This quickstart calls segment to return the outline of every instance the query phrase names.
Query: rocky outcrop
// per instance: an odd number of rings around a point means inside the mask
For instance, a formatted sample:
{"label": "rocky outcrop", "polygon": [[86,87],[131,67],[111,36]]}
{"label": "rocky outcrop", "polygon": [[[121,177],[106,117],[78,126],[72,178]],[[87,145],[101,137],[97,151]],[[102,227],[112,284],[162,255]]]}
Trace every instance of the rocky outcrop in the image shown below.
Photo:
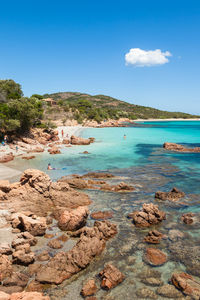
{"label": "rocky outcrop", "polygon": [[62,243],[57,239],[53,239],[49,241],[47,245],[51,248],[54,249],[58,249],[62,248]]}
{"label": "rocky outcrop", "polygon": [[12,152],[9,153],[1,156],[0,157],[0,163],[5,163],[13,160],[14,158],[14,156]]}
{"label": "rocky outcrop", "polygon": [[200,297],[200,281],[199,279],[195,279],[190,275],[186,273],[182,272],[183,273],[174,273],[172,276],[171,280],[175,287],[182,291],[185,295],[188,295],[194,297],[194,299],[199,299]]}
{"label": "rocky outcrop", "polygon": [[62,143],[64,144],[68,144],[66,145],[70,144],[70,140],[66,138],[64,139],[63,139]]}
{"label": "rocky outcrop", "polygon": [[97,291],[98,289],[94,279],[91,279],[87,281],[84,285],[81,291],[81,295],[84,297],[86,297],[94,295]]}
{"label": "rocky outcrop", "polygon": [[3,254],[8,255],[12,254],[12,250],[10,244],[6,242],[2,243],[0,245],[0,255]]}
{"label": "rocky outcrop", "polygon": [[158,199],[164,201],[168,200],[169,201],[177,201],[182,198],[185,197],[185,193],[181,191],[174,187],[170,192],[163,192],[159,191],[155,193],[155,199]]}
{"label": "rocky outcrop", "polygon": [[61,152],[59,148],[55,146],[51,147],[53,148],[48,149],[48,152],[53,155],[54,154],[60,154]]}
{"label": "rocky outcrop", "polygon": [[27,215],[20,213],[18,214],[14,214],[12,218],[12,224],[13,228],[19,228],[22,232],[26,231],[33,235],[34,236],[40,236],[44,235],[47,228],[46,219],[47,218],[42,217],[38,217],[35,215],[31,213],[28,213]]}
{"label": "rocky outcrop", "polygon": [[75,231],[79,229],[85,225],[87,220],[88,214],[88,208],[83,206],[82,207],[78,207],[78,208],[71,211],[68,211],[66,210],[62,212],[59,218],[58,223],[59,228],[66,231]]}
{"label": "rocky outcrop", "polygon": [[93,228],[85,227],[79,230],[80,238],[76,245],[68,252],[60,252],[55,255],[47,264],[40,267],[36,274],[36,280],[40,282],[60,284],[64,281],[88,266],[92,259],[100,254],[103,250],[106,244],[106,240],[110,238],[117,233],[116,225],[112,224],[107,221],[100,222],[96,221]]}
{"label": "rocky outcrop", "polygon": [[114,176],[114,175],[110,173],[98,172],[90,172],[85,174],[81,177],[84,178],[89,178],[104,179],[113,178]]}
{"label": "rocky outcrop", "polygon": [[136,227],[148,227],[152,225],[156,225],[165,220],[166,216],[166,214],[162,211],[158,209],[158,206],[151,203],[149,204],[143,204],[142,210],[140,211],[136,211],[130,214],[129,213],[129,218],[131,218]]}
{"label": "rocky outcrop", "polygon": [[7,183],[0,186],[0,201],[6,201],[6,205],[7,209],[14,209],[18,212],[29,211],[39,216],[45,216],[47,213],[59,208],[75,208],[81,206],[89,205],[91,202],[89,198],[86,194],[73,190],[75,189],[70,188],[68,184],[64,182],[52,182],[47,174],[41,171],[32,169],[28,169],[23,173],[21,177],[20,182],[11,184]]}
{"label": "rocky outcrop", "polygon": [[192,224],[194,222],[193,217],[196,215],[193,213],[185,213],[187,214],[183,214],[181,218],[182,221],[186,224]]}
{"label": "rocky outcrop", "polygon": [[13,252],[12,256],[13,260],[13,264],[14,263],[27,266],[28,265],[34,262],[35,258],[35,254],[29,250],[31,249],[29,248],[24,248],[26,247],[22,248]]}
{"label": "rocky outcrop", "polygon": [[107,264],[104,268],[99,274],[100,277],[102,281],[101,282],[101,287],[104,289],[109,290],[115,287],[122,282],[125,278],[124,274],[121,273],[117,268],[110,264]]}
{"label": "rocky outcrop", "polygon": [[167,261],[167,257],[165,253],[164,254],[161,250],[154,248],[147,248],[145,253],[144,256],[144,261],[153,266],[158,266],[162,265]]}
{"label": "rocky outcrop", "polygon": [[161,240],[163,236],[163,234],[156,230],[151,230],[153,231],[149,231],[147,236],[144,239],[145,242],[151,244],[156,244],[160,243]]}
{"label": "rocky outcrop", "polygon": [[12,275],[13,271],[12,264],[8,257],[9,256],[4,255],[0,255],[0,282],[2,282],[6,277],[10,277]]}
{"label": "rocky outcrop", "polygon": [[91,213],[91,218],[97,220],[104,220],[109,219],[113,217],[113,212],[111,211],[99,211]]}
{"label": "rocky outcrop", "polygon": [[17,234],[15,239],[12,242],[12,247],[16,249],[17,247],[22,246],[24,246],[21,248],[25,248],[25,245],[30,244],[28,245],[33,246],[37,244],[37,239],[28,232],[24,232]]}
{"label": "rocky outcrop", "polygon": [[179,152],[186,152],[199,153],[200,151],[200,147],[190,148],[184,146],[179,144],[173,143],[169,143],[167,142],[163,144],[163,148],[167,150]]}
{"label": "rocky outcrop", "polygon": [[79,137],[72,135],[70,141],[72,145],[89,145],[91,143],[91,139],[87,139]]}

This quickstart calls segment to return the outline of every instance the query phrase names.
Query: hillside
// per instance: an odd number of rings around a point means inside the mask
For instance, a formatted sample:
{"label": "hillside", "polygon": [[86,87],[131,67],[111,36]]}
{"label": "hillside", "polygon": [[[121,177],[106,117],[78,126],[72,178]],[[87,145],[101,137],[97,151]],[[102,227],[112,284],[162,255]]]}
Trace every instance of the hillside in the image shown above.
{"label": "hillside", "polygon": [[63,92],[61,93],[47,94],[43,95],[44,99],[51,99],[55,101],[53,106],[49,106],[45,114],[47,118],[52,116],[52,119],[62,118],[64,119],[68,118],[72,119],[76,119],[80,123],[84,120],[94,120],[98,122],[105,120],[111,119],[128,118],[133,120],[136,119],[148,119],[152,118],[157,119],[180,118],[188,119],[191,118],[199,118],[200,116],[179,112],[171,112],[159,110],[154,108],[131,104],[108,96],[102,95],[93,95],[71,92]]}

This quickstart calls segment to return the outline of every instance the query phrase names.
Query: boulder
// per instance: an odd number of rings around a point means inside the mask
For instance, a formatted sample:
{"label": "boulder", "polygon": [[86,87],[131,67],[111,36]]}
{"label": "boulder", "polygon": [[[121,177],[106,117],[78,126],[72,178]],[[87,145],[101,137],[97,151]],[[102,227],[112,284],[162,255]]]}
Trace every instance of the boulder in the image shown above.
{"label": "boulder", "polygon": [[164,201],[168,200],[169,201],[177,201],[182,198],[185,197],[185,193],[181,191],[174,187],[170,192],[161,192],[159,191],[155,193],[155,199],[161,200]]}
{"label": "boulder", "polygon": [[14,252],[13,252],[12,256],[13,260],[13,264],[14,263],[27,266],[28,265],[34,262],[35,258],[35,254],[32,252],[26,253],[26,250],[24,249],[20,250],[18,250]]}
{"label": "boulder", "polygon": [[169,143],[167,142],[163,144],[163,148],[167,150],[179,152],[186,152],[199,153],[200,151],[200,147],[189,148],[179,144],[173,143]]}
{"label": "boulder", "polygon": [[135,189],[133,186],[129,185],[124,182],[122,182],[120,183],[119,184],[114,186],[114,191],[119,192],[124,192],[136,190]]}
{"label": "boulder", "polygon": [[194,297],[194,299],[199,299],[200,297],[200,281],[199,279],[195,279],[190,275],[186,273],[182,272],[183,273],[174,273],[172,276],[171,280],[175,287],[182,291],[185,295],[188,295]]}
{"label": "boulder", "polygon": [[37,260],[42,261],[48,261],[50,257],[48,251],[44,251],[37,256]]}
{"label": "boulder", "polygon": [[19,286],[25,288],[29,280],[29,277],[26,275],[22,273],[18,272],[13,272],[13,273],[10,277],[6,278],[3,282],[3,286]]}
{"label": "boulder", "polygon": [[121,273],[117,268],[110,264],[107,264],[104,268],[99,274],[100,277],[102,281],[101,282],[101,287],[107,290],[109,290],[115,287],[122,282],[125,278],[124,274]]}
{"label": "boulder", "polygon": [[86,180],[79,178],[62,178],[58,181],[60,182],[64,182],[68,184],[70,184],[68,185],[72,188],[79,189],[86,189],[90,187],[90,186]]}
{"label": "boulder", "polygon": [[9,153],[1,156],[0,157],[0,163],[5,163],[13,160],[14,158],[14,156],[12,152]]}
{"label": "boulder", "polygon": [[153,266],[159,266],[164,264],[167,260],[167,255],[160,250],[155,248],[148,248],[147,247],[146,252],[144,255],[144,261]]}
{"label": "boulder", "polygon": [[55,146],[51,147],[53,148],[48,149],[48,152],[51,154],[60,154],[61,152],[59,148]]}
{"label": "boulder", "polygon": [[5,243],[1,243],[0,246],[0,255],[3,254],[8,255],[12,254],[12,250],[11,247],[9,243],[3,242]]}
{"label": "boulder", "polygon": [[[80,238],[76,245],[68,252],[60,252],[55,255],[46,265],[41,265],[36,272],[36,280],[43,283],[51,283],[60,284],[66,279],[70,278],[75,274],[86,268],[92,260],[102,252],[106,244],[106,240],[110,238],[117,232],[116,225],[112,224],[107,221],[103,221],[101,222],[97,222],[92,228],[86,227],[80,229],[78,233],[80,236]],[[102,225],[98,223],[103,223]]]}
{"label": "boulder", "polygon": [[111,211],[99,211],[91,213],[91,218],[97,220],[104,220],[109,219],[113,217],[113,212]]}
{"label": "boulder", "polygon": [[151,230],[153,231],[149,231],[147,236],[144,239],[145,242],[151,244],[156,244],[160,243],[161,238],[162,240],[163,234],[156,230]]}
{"label": "boulder", "polygon": [[87,281],[84,285],[81,291],[81,295],[84,297],[90,296],[95,294],[97,291],[97,286],[94,279],[91,279]]}
{"label": "boulder", "polygon": [[53,239],[49,241],[47,245],[51,248],[54,249],[59,249],[63,247],[62,243],[57,239]]}
{"label": "boulder", "polygon": [[183,214],[181,218],[182,221],[186,224],[192,224],[194,222],[193,218],[195,215],[195,214],[190,212],[190,213]]}
{"label": "boulder", "polygon": [[83,206],[81,206],[76,209],[72,210],[71,212],[66,210],[62,212],[59,218],[58,223],[59,228],[66,231],[75,231],[79,229],[85,225],[87,220],[88,214],[88,208]]}
{"label": "boulder", "polygon": [[64,144],[70,144],[70,140],[66,138],[64,138],[62,142]]}
{"label": "boulder", "polygon": [[28,216],[22,213],[18,213],[20,214],[14,214],[13,218],[12,223],[13,228],[19,228],[22,232],[26,231],[33,235],[34,236],[40,236],[44,235],[47,228],[46,220],[47,219],[43,217],[39,217],[33,214],[32,213],[28,214]]}
{"label": "boulder", "polygon": [[22,248],[26,248],[28,247],[24,245],[30,244],[28,245],[33,246],[37,244],[37,239],[28,232],[23,232],[18,234],[17,234],[15,239],[12,242],[12,247],[16,249],[18,248],[16,247],[23,246]]}
{"label": "boulder", "polygon": [[88,145],[92,142],[91,141],[90,139],[87,139],[79,137],[72,135],[70,141],[72,145]]}
{"label": "boulder", "polygon": [[142,211],[136,211],[130,214],[129,213],[129,218],[132,218],[134,224],[138,227],[148,227],[152,225],[156,225],[166,219],[166,214],[162,211],[158,209],[158,206],[151,203],[149,204],[143,204]]}

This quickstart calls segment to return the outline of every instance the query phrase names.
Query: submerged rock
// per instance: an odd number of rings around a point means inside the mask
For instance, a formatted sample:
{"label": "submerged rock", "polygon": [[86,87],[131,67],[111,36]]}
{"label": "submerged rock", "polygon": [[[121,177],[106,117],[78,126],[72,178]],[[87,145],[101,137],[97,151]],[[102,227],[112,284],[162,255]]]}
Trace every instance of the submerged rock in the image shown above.
{"label": "submerged rock", "polygon": [[149,231],[147,236],[144,239],[145,242],[148,243],[152,244],[156,244],[160,243],[161,238],[162,240],[163,234],[156,230],[151,230],[153,231]]}
{"label": "submerged rock", "polygon": [[155,193],[155,199],[158,199],[164,201],[168,200],[169,201],[177,201],[182,198],[185,197],[185,193],[181,191],[174,187],[170,192],[163,192],[159,191]]}
{"label": "submerged rock", "polygon": [[121,273],[117,268],[110,264],[107,264],[104,268],[99,274],[99,277],[100,275],[102,281],[101,282],[101,287],[108,290],[113,288],[115,287],[122,282],[125,278],[124,274]]}
{"label": "submerged rock", "polygon": [[167,260],[167,255],[160,250],[155,248],[148,248],[147,247],[146,252],[144,255],[144,261],[148,263],[153,266],[159,266],[164,264]]}
{"label": "submerged rock", "polygon": [[92,219],[101,220],[109,219],[113,217],[113,212],[111,211],[99,211],[91,213],[91,217]]}
{"label": "submerged rock", "polygon": [[190,275],[186,273],[182,272],[183,273],[175,273],[173,274],[171,279],[172,283],[186,295],[190,295],[191,296],[195,298],[193,299],[199,299],[200,297],[200,279],[195,279]]}
{"label": "submerged rock", "polygon": [[183,214],[181,218],[182,221],[186,224],[192,224],[194,222],[193,218],[195,215],[195,214],[190,212],[190,213]]}
{"label": "submerged rock", "polygon": [[183,294],[172,285],[170,284],[166,284],[160,287],[156,290],[157,294],[163,297],[168,298],[182,298],[183,296]]}
{"label": "submerged rock", "polygon": [[47,264],[42,266],[37,270],[36,275],[36,280],[40,282],[60,284],[64,281],[88,266],[92,259],[101,253],[104,249],[106,244],[106,240],[110,238],[117,233],[116,225],[112,224],[107,221],[103,221],[101,222],[95,222],[94,227],[90,228],[89,227],[85,227],[79,230],[80,238],[76,245],[68,252],[60,252],[55,255]]}
{"label": "submerged rock", "polygon": [[182,145],[174,143],[170,143],[166,142],[163,145],[163,147],[164,149],[178,152],[191,152],[196,153],[200,152],[200,147],[190,148],[185,147]]}
{"label": "submerged rock", "polygon": [[149,204],[143,204],[142,210],[140,211],[136,211],[130,214],[129,213],[129,217],[133,219],[133,223],[138,227],[148,227],[152,225],[156,225],[163,221],[166,217],[166,214],[162,211],[158,209],[158,206],[151,203]]}
{"label": "submerged rock", "polygon": [[152,290],[148,288],[144,287],[145,288],[141,288],[136,291],[136,296],[137,294],[138,298],[147,299],[157,299],[158,297],[153,290]]}

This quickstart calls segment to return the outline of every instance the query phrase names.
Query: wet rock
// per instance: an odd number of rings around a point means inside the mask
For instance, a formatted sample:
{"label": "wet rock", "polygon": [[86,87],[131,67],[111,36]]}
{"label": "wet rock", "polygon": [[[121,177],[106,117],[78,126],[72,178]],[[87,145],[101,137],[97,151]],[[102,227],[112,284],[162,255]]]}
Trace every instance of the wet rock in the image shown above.
{"label": "wet rock", "polygon": [[8,244],[10,243],[3,242],[5,243],[1,243],[0,246],[0,254],[3,254],[8,255],[12,254],[12,250],[10,245]]}
{"label": "wet rock", "polygon": [[182,221],[186,224],[192,224],[194,222],[193,218],[195,215],[195,214],[190,212],[190,213],[183,214],[181,218]]}
{"label": "wet rock", "polygon": [[32,155],[33,156],[23,156],[22,159],[29,160],[34,159],[36,157]]}
{"label": "wet rock", "polygon": [[161,277],[161,273],[158,271],[154,269],[147,267],[143,269],[141,273],[138,274],[138,277],[141,279],[151,278],[155,278],[160,279]]}
{"label": "wet rock", "polygon": [[163,148],[167,150],[179,152],[188,152],[199,153],[200,151],[200,147],[190,148],[188,148],[182,145],[174,143],[169,143],[167,142],[163,144]]}
{"label": "wet rock", "polygon": [[14,293],[10,295],[10,299],[8,300],[50,300],[49,296],[45,296],[41,293],[35,292],[23,292],[19,293]]}
{"label": "wet rock", "polygon": [[54,240],[50,240],[47,245],[51,248],[54,249],[59,249],[63,247],[62,243],[57,239],[52,239]]}
{"label": "wet rock", "polygon": [[161,250],[154,248],[148,248],[147,247],[146,252],[144,255],[144,261],[148,263],[153,266],[158,266],[162,265],[167,261],[167,257],[165,253],[164,254]]}
{"label": "wet rock", "polygon": [[36,152],[37,153],[44,152],[44,148],[40,146],[35,146],[37,147],[33,147],[27,152]]}
{"label": "wet rock", "polygon": [[28,244],[30,244],[30,246],[33,246],[37,244],[37,238],[36,238],[33,236],[28,232],[24,232],[17,234],[16,238],[12,241],[12,247],[15,248],[18,246]]}
{"label": "wet rock", "polygon": [[1,156],[0,157],[0,163],[5,163],[13,160],[14,158],[14,156],[12,152]]}
{"label": "wet rock", "polygon": [[101,282],[101,286],[104,290],[105,289],[109,290],[115,287],[122,282],[125,278],[124,274],[121,273],[117,268],[110,264],[107,264],[104,268],[99,274],[100,277],[102,281]]}
{"label": "wet rock", "polygon": [[60,179],[59,182],[66,182],[71,188],[80,189],[86,189],[90,187],[90,186],[87,182],[87,181],[80,178],[68,178],[64,177]]}
{"label": "wet rock", "polygon": [[157,299],[158,297],[151,289],[144,287],[146,288],[141,288],[136,291],[136,295],[140,298],[145,299]]}
{"label": "wet rock", "polygon": [[48,239],[50,239],[54,237],[56,235],[52,234],[45,234],[44,237]]}
{"label": "wet rock", "polygon": [[174,287],[174,286],[170,284],[166,284],[160,287],[156,290],[157,294],[163,297],[168,298],[179,298],[183,297],[183,294]]}
{"label": "wet rock", "polygon": [[136,190],[135,189],[133,186],[126,184],[128,183],[122,182],[118,184],[119,185],[114,186],[114,191],[119,192],[123,192],[124,190],[124,192]]}
{"label": "wet rock", "polygon": [[32,252],[26,253],[26,251],[24,250],[18,250],[14,252],[13,252],[12,256],[13,260],[13,264],[14,263],[27,266],[28,265],[34,262],[35,258],[35,254]]}
{"label": "wet rock", "polygon": [[149,278],[145,278],[141,280],[144,284],[152,286],[160,286],[164,283],[163,282],[162,280],[158,278],[151,277]]}
{"label": "wet rock", "polygon": [[89,152],[88,151],[84,151],[83,154],[89,154]]}
{"label": "wet rock", "polygon": [[155,199],[158,199],[164,201],[168,200],[169,201],[177,201],[184,197],[185,197],[185,193],[181,191],[174,187],[170,192],[163,192],[159,191],[155,193]]}
{"label": "wet rock", "polygon": [[[17,223],[17,227],[22,231],[26,231],[33,235],[34,236],[40,236],[44,235],[47,228],[46,219],[43,217],[38,217],[34,215],[28,216],[25,215],[21,213],[22,214],[16,215],[16,217],[12,223],[15,227]],[[17,219],[19,220],[16,220]]]}
{"label": "wet rock", "polygon": [[109,219],[113,217],[113,212],[111,211],[99,211],[91,213],[91,217],[92,219],[101,220]]}
{"label": "wet rock", "polygon": [[48,253],[48,251],[44,250],[46,251],[44,251],[37,256],[37,260],[42,261],[48,261],[50,257]]}
{"label": "wet rock", "polygon": [[10,277],[12,275],[13,271],[12,264],[8,257],[9,256],[4,255],[0,255],[0,282],[4,280],[6,277]]}
{"label": "wet rock", "polygon": [[79,137],[72,135],[70,141],[72,145],[88,145],[92,142],[91,141],[90,139],[87,139]]}
{"label": "wet rock", "polygon": [[186,273],[182,272],[183,273],[174,273],[172,276],[171,280],[175,287],[182,291],[185,295],[188,295],[194,297],[195,299],[199,299],[200,297],[200,280],[196,278],[194,278],[190,275]]}
{"label": "wet rock", "polygon": [[81,295],[84,297],[90,296],[94,295],[97,291],[97,287],[94,279],[91,279],[87,281],[84,285],[81,291]]}
{"label": "wet rock", "polygon": [[156,244],[160,243],[161,240],[163,236],[163,234],[156,230],[152,230],[154,231],[149,231],[147,236],[144,239],[145,242],[148,243],[152,244]]}
{"label": "wet rock", "polygon": [[75,231],[79,229],[85,225],[87,220],[88,214],[88,208],[82,206],[75,209],[70,212],[66,210],[63,212],[61,214],[58,221],[58,225],[60,229],[67,231]]}
{"label": "wet rock", "polygon": [[143,204],[142,210],[140,211],[136,211],[130,214],[129,213],[129,217],[133,219],[133,223],[138,227],[148,227],[152,225],[156,225],[166,219],[166,214],[162,211],[158,209],[158,206],[151,203],[149,204]]}
{"label": "wet rock", "polygon": [[51,155],[60,154],[61,152],[59,148],[55,146],[51,147],[53,148],[48,149],[48,151]]}
{"label": "wet rock", "polygon": [[101,172],[90,172],[88,173],[83,175],[82,178],[97,178],[95,179],[104,178],[113,178],[114,176],[113,174]]}
{"label": "wet rock", "polygon": [[76,245],[68,252],[60,252],[55,255],[47,264],[40,267],[36,274],[36,281],[42,282],[60,284],[66,279],[70,278],[72,275],[77,273],[88,266],[92,259],[100,254],[104,249],[106,244],[106,240],[110,238],[117,232],[116,225],[112,224],[107,221],[98,222],[96,221],[93,228],[85,227],[79,230],[80,238]]}

